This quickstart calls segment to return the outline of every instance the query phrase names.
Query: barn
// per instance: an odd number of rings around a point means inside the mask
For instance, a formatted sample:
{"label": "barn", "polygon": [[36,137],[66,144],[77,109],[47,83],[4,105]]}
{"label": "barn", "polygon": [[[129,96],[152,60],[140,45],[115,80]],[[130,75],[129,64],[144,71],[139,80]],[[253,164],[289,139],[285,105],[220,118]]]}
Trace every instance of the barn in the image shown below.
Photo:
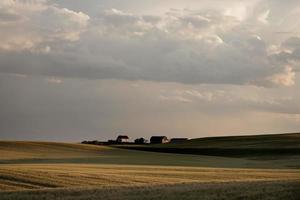
{"label": "barn", "polygon": [[168,143],[169,141],[167,137],[165,136],[152,136],[150,139],[150,143],[153,144],[159,144]]}
{"label": "barn", "polygon": [[119,135],[116,140],[117,143],[128,143],[129,141],[129,137],[126,135]]}

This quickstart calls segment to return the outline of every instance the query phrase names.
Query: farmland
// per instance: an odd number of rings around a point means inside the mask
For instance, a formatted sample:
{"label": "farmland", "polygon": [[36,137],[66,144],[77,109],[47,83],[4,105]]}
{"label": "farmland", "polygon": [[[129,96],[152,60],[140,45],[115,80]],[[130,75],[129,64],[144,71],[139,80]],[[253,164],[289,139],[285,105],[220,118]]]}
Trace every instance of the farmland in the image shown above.
{"label": "farmland", "polygon": [[[133,150],[113,147],[63,143],[1,141],[0,146],[0,199],[167,199],[221,199],[297,199],[299,195],[300,177],[300,156],[296,154],[274,157],[274,155],[268,156],[264,155],[262,160],[257,157],[247,157],[218,156],[166,153]],[[293,142],[296,146],[297,142],[293,138]],[[285,147],[294,146],[289,143]],[[241,142],[236,140],[235,144]],[[194,146],[196,141],[192,141]]]}
{"label": "farmland", "polygon": [[291,133],[289,134],[273,134],[265,135],[243,136],[212,137],[204,138],[192,139],[184,142],[180,144],[163,144],[153,145],[119,146],[123,148],[156,152],[174,153],[187,154],[231,157],[246,158],[244,157],[262,159],[273,157],[274,158],[291,156],[300,155],[300,133]]}

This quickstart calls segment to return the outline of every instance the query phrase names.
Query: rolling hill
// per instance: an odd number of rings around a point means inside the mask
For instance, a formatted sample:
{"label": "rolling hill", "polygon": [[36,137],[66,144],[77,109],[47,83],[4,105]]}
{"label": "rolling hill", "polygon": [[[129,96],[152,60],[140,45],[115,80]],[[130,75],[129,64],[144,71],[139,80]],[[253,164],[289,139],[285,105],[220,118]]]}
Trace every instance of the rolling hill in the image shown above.
{"label": "rolling hill", "polygon": [[[188,192],[190,199],[219,199],[220,195],[227,199],[256,199],[260,197],[268,197],[286,199],[296,199],[300,181],[299,165],[300,161],[300,156],[288,157],[282,157],[275,159],[256,160],[245,158],[222,157],[199,155],[188,155],[141,151],[123,149],[107,146],[99,146],[79,144],[44,142],[30,142],[0,141],[0,199],[102,199],[163,199],[167,200],[184,199]],[[242,193],[239,191],[248,191]]]}
{"label": "rolling hill", "polygon": [[193,139],[184,142],[180,144],[175,144],[167,143],[169,144],[146,145],[124,146],[118,146],[122,148],[132,149],[139,150],[157,152],[184,154],[207,155],[214,156],[237,157],[254,157],[258,159],[260,158],[264,159],[269,158],[275,158],[279,156],[300,156],[300,133],[291,133],[289,134],[276,134],[262,135],[240,136],[212,137]]}
{"label": "rolling hill", "polygon": [[[289,133],[285,134],[275,134],[261,135],[239,136],[213,137],[201,138],[188,140],[184,143],[176,146],[183,148],[189,147],[198,148],[300,148],[300,133]],[[172,144],[169,145],[172,146]]]}

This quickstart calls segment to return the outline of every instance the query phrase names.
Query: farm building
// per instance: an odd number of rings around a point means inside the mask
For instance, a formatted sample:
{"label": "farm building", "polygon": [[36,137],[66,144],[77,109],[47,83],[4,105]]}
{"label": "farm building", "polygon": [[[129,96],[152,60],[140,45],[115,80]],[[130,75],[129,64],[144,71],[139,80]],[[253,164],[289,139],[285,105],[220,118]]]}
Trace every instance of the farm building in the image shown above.
{"label": "farm building", "polygon": [[172,138],[170,141],[170,143],[175,144],[179,144],[183,143],[189,139],[187,138]]}
{"label": "farm building", "polygon": [[116,140],[117,143],[128,143],[129,141],[129,137],[126,135],[119,135]]}
{"label": "farm building", "polygon": [[157,144],[168,143],[169,141],[167,137],[165,136],[152,136],[150,139],[150,143],[153,144]]}

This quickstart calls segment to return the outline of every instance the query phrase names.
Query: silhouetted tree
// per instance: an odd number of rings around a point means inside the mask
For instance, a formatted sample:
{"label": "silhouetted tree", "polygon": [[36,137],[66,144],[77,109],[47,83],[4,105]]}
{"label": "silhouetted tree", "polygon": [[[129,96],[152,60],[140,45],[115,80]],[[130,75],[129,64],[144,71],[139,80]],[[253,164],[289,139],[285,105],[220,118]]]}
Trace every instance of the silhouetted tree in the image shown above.
{"label": "silhouetted tree", "polygon": [[134,143],[135,141],[135,144],[143,144],[147,143],[147,140],[143,138],[139,138],[135,139]]}

